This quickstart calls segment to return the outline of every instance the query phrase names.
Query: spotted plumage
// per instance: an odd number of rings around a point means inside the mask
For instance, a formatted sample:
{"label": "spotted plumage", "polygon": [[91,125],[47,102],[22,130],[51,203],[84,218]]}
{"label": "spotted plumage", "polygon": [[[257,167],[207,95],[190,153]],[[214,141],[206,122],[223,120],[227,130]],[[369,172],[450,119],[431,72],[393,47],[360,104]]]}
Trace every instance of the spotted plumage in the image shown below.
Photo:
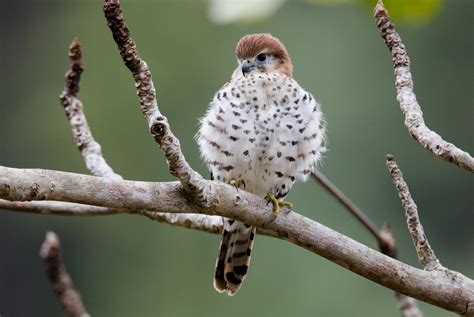
{"label": "spotted plumage", "polygon": [[[215,180],[227,183],[233,180],[241,180],[243,189],[262,197],[272,194],[277,198],[285,198],[296,180],[305,180],[312,171],[325,149],[325,125],[320,106],[311,94],[303,89],[292,77],[292,65],[286,50],[279,40],[268,34],[255,34],[243,37],[237,45],[236,54],[239,63],[230,80],[215,95],[206,114],[202,119],[197,138],[202,156]],[[214,276],[214,286],[218,291],[233,295],[240,287],[247,272],[255,234],[255,228],[234,220],[226,218]]]}

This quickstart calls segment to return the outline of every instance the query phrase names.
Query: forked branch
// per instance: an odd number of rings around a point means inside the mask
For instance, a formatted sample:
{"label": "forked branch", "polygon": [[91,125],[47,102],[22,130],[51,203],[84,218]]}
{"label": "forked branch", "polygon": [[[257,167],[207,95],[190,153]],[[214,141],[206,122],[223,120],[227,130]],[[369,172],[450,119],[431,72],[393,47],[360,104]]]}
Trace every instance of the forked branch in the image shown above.
{"label": "forked branch", "polygon": [[474,300],[474,282],[461,274],[451,271],[449,275],[444,271],[434,270],[428,271],[415,268],[384,255],[337,232],[295,212],[275,216],[272,209],[264,199],[242,190],[238,192],[231,186],[218,182],[211,182],[213,190],[209,193],[213,204],[208,208],[196,204],[188,200],[183,193],[184,187],[178,182],[144,182],[117,180],[55,171],[19,169],[0,167],[0,198],[12,201],[39,200],[54,200],[126,210],[144,210],[149,212],[190,213],[196,212],[204,214],[222,216],[238,220],[256,227],[270,231],[279,237],[322,256],[339,265],[393,290],[427,302],[462,315],[466,315],[466,309]]}
{"label": "forked branch", "polygon": [[[84,70],[84,63],[82,59],[82,49],[77,39],[74,39],[69,47],[70,68],[65,75],[66,86],[60,96],[60,100],[65,110],[72,132],[75,143],[83,158],[90,173],[95,176],[113,179],[123,179],[121,175],[117,174],[113,170],[108,164],[103,156],[100,144],[93,138],[91,130],[87,122],[83,106],[77,95],[79,91],[80,79],[81,75]],[[157,212],[149,213],[141,211],[136,212],[144,215],[151,219],[172,224],[193,228],[211,230],[217,230],[217,224],[222,227],[222,221],[220,217],[189,214],[170,214]],[[58,206],[58,203],[50,202],[48,212],[65,212],[70,210],[74,213],[80,212],[84,214],[92,208],[92,212],[100,215],[109,214],[111,211],[96,209],[102,207],[83,206],[76,204],[66,206],[62,205]],[[44,210],[45,205],[23,202],[23,207],[35,209],[39,207]],[[0,201],[0,205],[8,203],[4,201]],[[111,212],[119,213],[119,209]]]}

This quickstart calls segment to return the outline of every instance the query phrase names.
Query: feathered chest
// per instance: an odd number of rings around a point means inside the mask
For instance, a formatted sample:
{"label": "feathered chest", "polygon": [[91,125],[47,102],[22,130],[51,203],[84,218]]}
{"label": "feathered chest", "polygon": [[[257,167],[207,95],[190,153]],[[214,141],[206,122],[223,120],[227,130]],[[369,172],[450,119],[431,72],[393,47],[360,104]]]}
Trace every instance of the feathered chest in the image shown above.
{"label": "feathered chest", "polygon": [[201,153],[213,173],[223,181],[228,181],[232,178],[256,178],[273,180],[279,176],[295,181],[295,177],[303,177],[309,173],[324,147],[324,126],[319,104],[317,104],[312,95],[301,88],[296,81],[286,76],[270,73],[272,74],[253,74],[247,77],[234,80],[225,85],[217,92],[212,101],[208,112],[204,118],[198,136]]}

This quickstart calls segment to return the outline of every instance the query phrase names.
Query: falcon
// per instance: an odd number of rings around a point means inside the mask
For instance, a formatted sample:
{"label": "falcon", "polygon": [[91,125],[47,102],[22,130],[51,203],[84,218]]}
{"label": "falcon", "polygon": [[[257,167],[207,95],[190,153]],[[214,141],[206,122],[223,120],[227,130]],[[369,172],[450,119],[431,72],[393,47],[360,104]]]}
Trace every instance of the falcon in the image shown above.
{"label": "falcon", "polygon": [[[325,151],[325,123],[320,105],[311,94],[303,89],[293,78],[293,66],[287,50],[280,40],[269,34],[253,34],[242,37],[237,44],[235,53],[238,64],[230,79],[214,96],[205,115],[201,120],[201,125],[196,137],[202,157],[211,172],[211,179],[230,184],[264,198],[273,204],[273,210],[277,216],[281,206],[292,208],[292,204],[284,200],[296,180],[306,180]],[[217,291],[233,295],[239,290],[247,273],[254,240],[256,228],[232,219],[224,218],[223,232],[217,258],[213,285]]]}

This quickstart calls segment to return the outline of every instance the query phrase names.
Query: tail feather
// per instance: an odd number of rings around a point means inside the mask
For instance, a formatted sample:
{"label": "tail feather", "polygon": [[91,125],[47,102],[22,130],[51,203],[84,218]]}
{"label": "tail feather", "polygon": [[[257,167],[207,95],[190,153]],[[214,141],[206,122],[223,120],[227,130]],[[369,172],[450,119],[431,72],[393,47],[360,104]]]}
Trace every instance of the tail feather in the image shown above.
{"label": "tail feather", "polygon": [[219,292],[225,292],[229,295],[234,295],[239,289],[247,273],[256,229],[241,222],[226,218],[224,220],[224,228],[222,238],[216,263],[216,267],[214,279],[214,288]]}

